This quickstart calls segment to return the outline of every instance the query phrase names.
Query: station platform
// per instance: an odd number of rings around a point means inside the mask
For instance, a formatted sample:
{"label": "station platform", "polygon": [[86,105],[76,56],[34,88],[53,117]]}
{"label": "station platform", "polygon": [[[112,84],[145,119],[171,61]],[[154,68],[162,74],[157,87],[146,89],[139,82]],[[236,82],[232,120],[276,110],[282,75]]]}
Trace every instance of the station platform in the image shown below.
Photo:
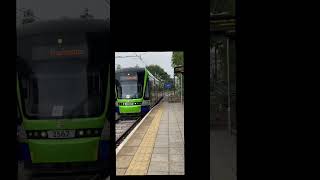
{"label": "station platform", "polygon": [[117,152],[116,159],[116,176],[129,175],[184,175],[185,166],[184,159],[185,150],[184,145],[184,111],[183,104],[179,103],[170,103],[165,100],[163,100],[149,112],[140,123],[132,134],[127,137],[127,142],[125,140]]}

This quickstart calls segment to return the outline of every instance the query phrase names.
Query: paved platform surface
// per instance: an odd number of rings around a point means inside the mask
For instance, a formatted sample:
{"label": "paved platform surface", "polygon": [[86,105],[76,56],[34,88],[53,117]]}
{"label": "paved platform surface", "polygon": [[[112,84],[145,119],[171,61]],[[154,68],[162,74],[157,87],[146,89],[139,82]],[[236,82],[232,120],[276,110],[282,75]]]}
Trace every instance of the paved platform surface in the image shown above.
{"label": "paved platform surface", "polygon": [[185,167],[184,162],[184,111],[183,104],[179,103],[169,103],[165,101],[157,105],[122,148],[117,155],[116,170],[117,175],[169,175],[174,174],[183,176]]}
{"label": "paved platform surface", "polygon": [[237,179],[236,172],[237,168],[236,163],[236,154],[237,150],[236,141],[236,136],[231,134],[228,130],[218,130],[214,129],[213,131],[211,128],[210,135],[210,169],[210,180],[221,180],[219,179],[228,180],[235,180]]}

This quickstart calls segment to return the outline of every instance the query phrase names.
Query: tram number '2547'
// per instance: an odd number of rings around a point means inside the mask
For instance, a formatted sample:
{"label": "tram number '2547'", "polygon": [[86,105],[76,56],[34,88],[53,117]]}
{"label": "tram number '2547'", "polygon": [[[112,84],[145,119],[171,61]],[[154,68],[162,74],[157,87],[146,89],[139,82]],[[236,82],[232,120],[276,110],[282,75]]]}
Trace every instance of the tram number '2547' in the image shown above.
{"label": "tram number '2547'", "polygon": [[75,136],[75,131],[73,130],[59,130],[57,131],[49,131],[48,133],[48,137],[51,138],[71,138]]}

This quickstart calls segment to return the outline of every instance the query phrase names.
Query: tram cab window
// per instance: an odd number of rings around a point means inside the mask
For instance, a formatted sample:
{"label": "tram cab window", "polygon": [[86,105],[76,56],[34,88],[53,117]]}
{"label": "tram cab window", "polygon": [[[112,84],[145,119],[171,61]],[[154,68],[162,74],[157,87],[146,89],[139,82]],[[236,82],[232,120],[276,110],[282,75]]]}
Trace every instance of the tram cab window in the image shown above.
{"label": "tram cab window", "polygon": [[127,72],[125,73],[120,73],[116,75],[116,87],[118,98],[123,99],[131,99],[142,98],[143,92],[143,74],[138,72],[139,73],[131,72]]}
{"label": "tram cab window", "polygon": [[[79,69],[72,72],[62,71],[60,66],[60,73],[56,72],[57,70],[46,72],[39,72],[28,77],[24,77],[21,79],[23,88],[27,90],[23,99],[25,103],[26,112],[29,116],[46,117],[54,117],[58,116],[61,117],[70,115],[79,117],[86,116],[95,116],[101,113],[103,106],[103,90],[101,81],[101,75],[99,72],[83,70],[86,68],[80,65],[76,66],[74,63],[73,68]],[[53,113],[56,109],[60,109],[61,113]],[[71,67],[65,70],[72,71]]]}
{"label": "tram cab window", "polygon": [[141,85],[137,84],[137,82],[133,81],[124,81],[122,82],[121,82],[117,89],[118,93],[117,93],[119,98],[124,99],[138,98],[141,97]]}
{"label": "tram cab window", "polygon": [[18,41],[18,53],[17,62],[18,76],[20,88],[22,111],[28,119],[48,119],[84,117],[95,117],[101,115],[104,110],[105,102],[108,71],[107,65],[98,59],[105,59],[107,53],[101,53],[101,50],[98,51],[96,47],[106,48],[104,44],[95,43],[97,38],[87,33],[86,35],[79,33],[71,35],[66,33],[62,35],[69,38],[64,39],[63,50],[56,46],[56,34],[46,34],[28,37]]}

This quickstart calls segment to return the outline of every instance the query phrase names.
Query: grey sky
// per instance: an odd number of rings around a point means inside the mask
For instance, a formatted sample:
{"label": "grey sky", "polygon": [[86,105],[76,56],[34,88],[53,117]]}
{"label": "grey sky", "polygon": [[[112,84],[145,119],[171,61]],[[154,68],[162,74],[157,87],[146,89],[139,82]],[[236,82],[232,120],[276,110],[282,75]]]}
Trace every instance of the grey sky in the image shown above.
{"label": "grey sky", "polygon": [[[55,19],[60,18],[63,16],[73,18],[80,17],[85,8],[88,8],[90,14],[99,19],[105,19],[110,16],[110,9],[105,0],[17,0],[16,10],[23,8],[30,9],[34,10],[34,15],[38,17],[42,20]],[[22,13],[18,11],[19,13],[17,14],[18,18],[16,19],[20,20],[22,16]]]}
{"label": "grey sky", "polygon": [[[115,63],[116,67],[119,63],[122,68],[131,67],[133,67],[137,65],[140,67],[144,67],[147,65],[155,64],[161,66],[172,78],[174,73],[172,68],[171,66],[171,62],[172,52],[137,52],[138,56],[142,54],[142,59],[144,63],[139,60],[140,59],[135,57],[123,58],[117,58],[115,59]],[[115,56],[135,56],[135,52],[117,52],[116,51]]]}

